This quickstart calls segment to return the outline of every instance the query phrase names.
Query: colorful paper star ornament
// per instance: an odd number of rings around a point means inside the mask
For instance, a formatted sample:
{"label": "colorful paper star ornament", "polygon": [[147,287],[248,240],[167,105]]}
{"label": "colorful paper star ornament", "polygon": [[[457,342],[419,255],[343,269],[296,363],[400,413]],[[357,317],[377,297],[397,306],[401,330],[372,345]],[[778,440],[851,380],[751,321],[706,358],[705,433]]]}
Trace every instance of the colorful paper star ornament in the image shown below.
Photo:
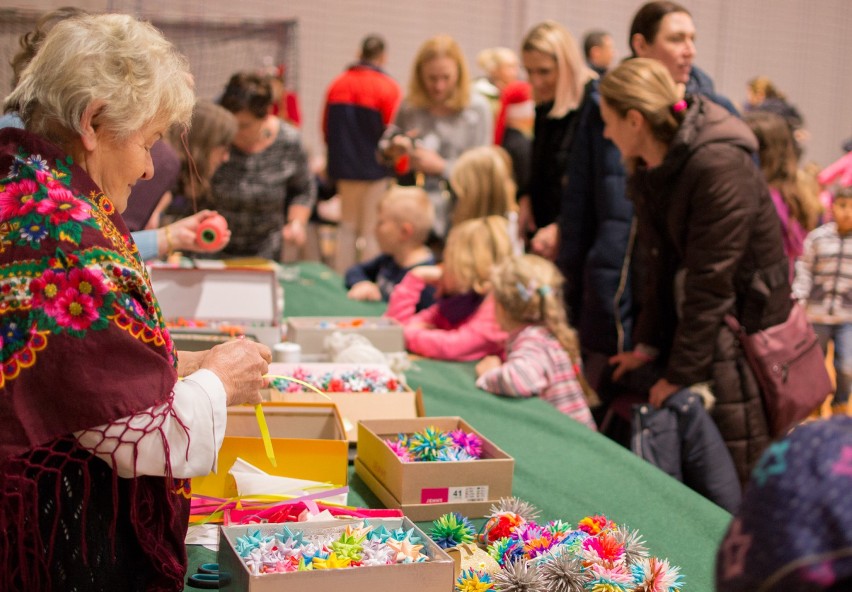
{"label": "colorful paper star ornament", "polygon": [[400,541],[389,539],[386,544],[394,551],[396,552],[396,562],[399,563],[403,562],[407,559],[413,561],[417,561],[420,556],[420,551],[423,547],[423,545],[417,544],[412,544],[410,540],[407,538]]}
{"label": "colorful paper star ornament", "polygon": [[312,560],[313,569],[334,569],[350,567],[352,560],[347,557],[339,557],[335,552],[331,552],[326,559],[315,557]]}

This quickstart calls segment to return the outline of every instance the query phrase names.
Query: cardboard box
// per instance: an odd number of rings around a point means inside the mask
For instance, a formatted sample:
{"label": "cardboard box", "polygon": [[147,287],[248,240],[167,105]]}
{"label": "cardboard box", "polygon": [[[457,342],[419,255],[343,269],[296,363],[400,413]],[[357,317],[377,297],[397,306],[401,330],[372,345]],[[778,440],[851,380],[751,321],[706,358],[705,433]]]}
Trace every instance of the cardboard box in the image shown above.
{"label": "cardboard box", "polygon": [[[220,267],[186,268],[158,266],[150,266],[149,271],[154,291],[174,339],[185,349],[206,349],[216,344],[216,339],[227,338],[241,329],[243,333],[270,347],[281,341],[281,311],[282,291],[274,268],[250,267],[243,268],[226,266]],[[173,326],[182,319],[203,322],[206,326],[185,328]]]}
{"label": "cardboard box", "polygon": [[[235,549],[235,540],[248,532],[260,529],[263,534],[282,530],[282,524],[262,524],[243,526],[221,527],[218,560],[220,572],[229,576],[221,589],[236,592],[301,592],[309,590],[351,592],[398,592],[402,590],[416,590],[420,592],[447,592],[453,589],[454,577],[454,564],[444,551],[407,518],[367,519],[366,523],[378,526],[383,524],[388,530],[402,528],[406,530],[414,529],[414,533],[422,539],[429,561],[417,563],[284,573],[252,576]],[[297,528],[306,534],[333,529],[342,532],[345,525],[331,526],[327,524],[298,523],[289,527],[293,530]]]}
{"label": "cardboard box", "polygon": [[[366,420],[359,423],[359,434],[355,464],[356,472],[387,508],[399,508],[411,519],[417,521],[433,520],[448,512],[459,512],[469,517],[482,517],[488,514],[492,505],[498,502],[500,498],[511,496],[514,460],[459,417],[425,417],[415,419],[385,420]],[[401,462],[383,440],[394,438],[400,433],[408,434],[424,430],[430,425],[444,431],[457,429],[477,433],[483,441],[482,459],[469,461],[447,462]]]}
{"label": "cardboard box", "polygon": [[[326,392],[324,396],[306,388],[297,392],[281,392],[276,389],[268,389],[269,397],[271,401],[300,402],[319,402],[330,401],[336,404],[340,412],[347,438],[350,443],[357,442],[359,421],[373,419],[397,419],[423,417],[425,413],[421,390],[413,391],[406,386],[406,390],[399,392],[378,391],[374,392]],[[341,364],[319,363],[279,364],[270,364],[269,374],[291,376],[297,368],[303,369],[315,376],[321,376],[328,372],[343,373],[349,370],[370,369],[379,371],[384,375],[393,375],[388,366],[376,364]]]}
{"label": "cardboard box", "polygon": [[390,353],[405,351],[405,347],[402,327],[396,320],[383,317],[289,317],[287,327],[287,340],[297,343],[301,346],[303,358],[318,362],[326,353],[324,342],[325,338],[335,332],[350,333],[357,333],[367,338],[380,351]]}
{"label": "cardboard box", "polygon": [[267,457],[253,407],[245,406],[229,408],[225,436],[218,456],[217,471],[201,478],[194,478],[192,482],[193,493],[217,497],[232,497],[236,495],[234,479],[227,473],[238,457],[243,459],[269,474],[330,483],[342,486],[348,482],[348,445],[339,412],[332,402],[316,403],[263,403],[264,413],[271,436],[277,467],[273,467]]}

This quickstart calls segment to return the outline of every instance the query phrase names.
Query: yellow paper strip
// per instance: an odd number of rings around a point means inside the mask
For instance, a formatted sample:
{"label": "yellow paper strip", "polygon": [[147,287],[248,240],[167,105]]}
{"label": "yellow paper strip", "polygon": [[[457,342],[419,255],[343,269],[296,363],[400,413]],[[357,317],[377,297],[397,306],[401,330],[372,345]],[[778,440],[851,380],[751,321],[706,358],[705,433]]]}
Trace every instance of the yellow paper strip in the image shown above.
{"label": "yellow paper strip", "polygon": [[255,406],[256,417],[267,456],[273,467],[277,467],[277,463],[275,457],[271,439],[269,431],[261,403]]}

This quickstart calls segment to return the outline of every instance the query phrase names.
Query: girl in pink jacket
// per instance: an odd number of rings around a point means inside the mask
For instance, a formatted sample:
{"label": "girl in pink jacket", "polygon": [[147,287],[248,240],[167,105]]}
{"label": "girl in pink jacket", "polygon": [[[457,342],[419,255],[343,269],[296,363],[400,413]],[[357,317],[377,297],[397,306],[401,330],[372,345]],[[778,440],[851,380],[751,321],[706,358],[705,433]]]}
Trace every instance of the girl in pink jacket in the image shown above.
{"label": "girl in pink jacket", "polygon": [[[500,327],[495,318],[493,297],[489,294],[491,269],[494,264],[511,255],[512,249],[505,217],[491,216],[466,221],[452,228],[448,236],[442,266],[419,266],[408,272],[391,294],[386,315],[403,323],[406,347],[410,352],[431,358],[454,361],[473,361],[489,355],[503,355],[507,334]],[[434,305],[418,313],[414,312],[421,292],[428,285],[437,285],[439,298]]]}

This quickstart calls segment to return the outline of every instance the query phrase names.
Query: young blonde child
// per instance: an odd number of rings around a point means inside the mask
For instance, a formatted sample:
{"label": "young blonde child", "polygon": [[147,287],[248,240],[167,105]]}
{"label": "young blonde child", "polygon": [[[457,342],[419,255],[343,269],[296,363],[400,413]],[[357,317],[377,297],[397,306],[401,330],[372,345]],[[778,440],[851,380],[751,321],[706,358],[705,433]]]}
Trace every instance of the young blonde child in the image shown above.
{"label": "young blonde child", "polygon": [[493,215],[506,217],[509,221],[509,235],[513,243],[513,251],[519,255],[523,250],[517,230],[517,214],[518,208],[516,198],[517,187],[513,178],[511,158],[505,150],[498,146],[489,145],[469,149],[462,154],[457,161],[450,178],[450,185],[456,198],[452,216],[452,224],[457,225],[469,219],[480,218]]}
{"label": "young blonde child", "polygon": [[[444,263],[440,266],[418,266],[408,272],[392,293],[386,315],[403,323],[406,348],[413,353],[437,359],[460,361],[476,360],[488,355],[500,355],[503,351],[507,334],[499,327],[494,314],[494,300],[490,294],[490,273],[493,265],[511,255],[511,244],[508,236],[506,219],[499,215],[467,220],[450,230],[444,252]],[[434,305],[418,313],[415,308],[422,292],[430,286],[437,287],[439,297]]]}
{"label": "young blonde child", "polygon": [[478,387],[494,394],[516,397],[538,396],[569,416],[592,429],[597,429],[588,405],[597,404],[598,398],[583,377],[577,333],[568,325],[562,295],[563,277],[552,263],[536,255],[513,256],[494,269],[492,280],[492,291],[495,301],[495,314],[502,328],[509,333],[505,364],[496,355],[483,358],[476,366]]}
{"label": "young blonde child", "polygon": [[[348,269],[344,278],[350,300],[388,301],[393,289],[403,278],[408,271],[417,266],[435,264],[433,253],[425,244],[434,220],[434,209],[426,191],[416,187],[392,186],[379,203],[375,235],[382,254],[371,260],[357,264]],[[416,309],[420,310],[431,305],[434,298],[434,289],[423,290]]]}

